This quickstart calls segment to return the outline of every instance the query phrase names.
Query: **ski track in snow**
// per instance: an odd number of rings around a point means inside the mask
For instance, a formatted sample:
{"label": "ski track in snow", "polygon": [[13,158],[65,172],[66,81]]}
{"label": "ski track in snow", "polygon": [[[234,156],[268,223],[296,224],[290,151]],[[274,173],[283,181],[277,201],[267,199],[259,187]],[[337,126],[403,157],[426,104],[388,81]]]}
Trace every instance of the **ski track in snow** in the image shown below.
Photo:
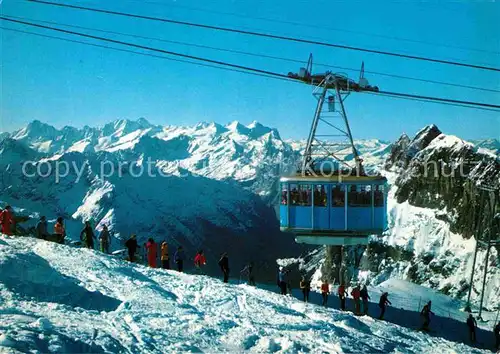
{"label": "ski track in snow", "polygon": [[181,274],[177,272],[148,268],[85,249],[73,248],[29,238],[11,238],[0,236],[0,294],[3,300],[0,304],[0,347],[1,351],[40,352],[112,352],[137,353],[249,351],[254,352],[281,352],[285,353],[314,352],[453,353],[482,352],[473,348],[368,317],[356,317],[351,314],[304,303],[296,299],[245,285],[226,284],[217,279],[202,275]]}

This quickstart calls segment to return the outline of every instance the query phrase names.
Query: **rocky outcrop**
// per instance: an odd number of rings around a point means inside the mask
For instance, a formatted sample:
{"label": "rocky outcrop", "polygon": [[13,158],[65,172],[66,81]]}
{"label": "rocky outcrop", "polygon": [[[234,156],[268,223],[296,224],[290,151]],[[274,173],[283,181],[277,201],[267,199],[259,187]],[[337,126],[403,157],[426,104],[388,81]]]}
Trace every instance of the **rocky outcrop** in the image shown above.
{"label": "rocky outcrop", "polygon": [[410,138],[404,133],[395,143],[391,145],[390,153],[385,162],[385,168],[390,169],[394,167],[405,168],[407,163],[406,153],[407,153],[410,142]]}
{"label": "rocky outcrop", "polygon": [[479,248],[473,284],[469,284],[475,243],[472,237],[484,241],[490,238],[497,239],[500,232],[500,195],[500,159],[498,155],[455,137],[442,134],[436,126],[432,125],[421,130],[410,142],[405,134],[393,146],[385,164],[388,174],[394,176],[391,194],[396,201],[390,209],[390,229],[382,238],[370,244],[361,265],[362,269],[366,271],[370,282],[376,284],[393,277],[401,277],[416,283],[431,287],[456,298],[466,300],[468,292],[472,286],[472,302],[477,305],[482,291],[482,279],[485,262],[489,265],[486,277],[485,306],[493,309],[499,305],[497,293],[500,289],[500,247],[492,248],[488,254],[484,248]]}
{"label": "rocky outcrop", "polygon": [[[442,134],[436,126],[429,126],[422,130],[410,143],[406,151],[397,151],[397,156],[389,156],[387,161],[400,168],[399,175],[396,181],[397,189],[396,196],[398,204],[408,201],[411,205],[439,210],[436,216],[449,223],[451,231],[462,235],[467,238],[472,236],[482,220],[491,219],[500,209],[498,201],[496,207],[497,211],[493,210],[493,204],[490,197],[499,199],[498,190],[500,186],[500,158],[492,154],[480,151],[472,144],[455,137]],[[482,192],[483,186],[494,191],[490,193]]]}

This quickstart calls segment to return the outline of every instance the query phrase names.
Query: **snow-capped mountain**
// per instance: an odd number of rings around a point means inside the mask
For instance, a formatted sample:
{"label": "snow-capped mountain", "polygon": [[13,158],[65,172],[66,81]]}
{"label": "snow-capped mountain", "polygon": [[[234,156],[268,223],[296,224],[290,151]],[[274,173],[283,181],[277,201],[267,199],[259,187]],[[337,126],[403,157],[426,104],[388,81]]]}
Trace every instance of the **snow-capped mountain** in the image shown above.
{"label": "snow-capped mountain", "polygon": [[472,143],[479,148],[485,149],[497,155],[500,155],[500,141],[497,139],[486,139],[482,140],[471,140],[471,144]]}
{"label": "snow-capped mountain", "polygon": [[46,157],[56,159],[65,154],[76,152],[85,154],[109,152],[114,154],[119,161],[141,161],[145,162],[148,158],[157,165],[161,165],[162,170],[166,173],[177,175],[186,170],[194,174],[217,180],[229,180],[238,182],[258,194],[266,196],[273,189],[274,177],[280,174],[279,165],[292,163],[296,154],[291,147],[282,140],[277,130],[266,127],[256,121],[246,126],[236,121],[224,126],[216,123],[200,123],[191,127],[167,126],[163,127],[152,125],[146,119],[142,118],[136,121],[117,120],[100,128],[85,127],[81,129],[66,126],[60,130],[36,120],[27,126],[9,135],[3,136],[2,140],[9,138],[22,143]]}
{"label": "snow-capped mountain", "polygon": [[[369,274],[375,275],[372,282],[377,283],[391,277],[401,277],[436,289],[461,299],[466,299],[468,293],[476,240],[487,241],[489,231],[493,239],[497,238],[500,231],[499,220],[491,222],[491,230],[478,230],[478,225],[490,222],[500,210],[499,205],[496,210],[480,209],[486,204],[481,198],[480,186],[486,185],[496,190],[497,198],[500,185],[500,159],[498,155],[456,137],[444,134],[434,125],[423,128],[411,141],[405,134],[391,147],[391,154],[387,157],[385,173],[392,185],[389,198],[389,230],[368,252],[364,265]],[[471,299],[477,304],[481,289],[485,260],[489,265],[485,293],[485,306],[493,309],[500,305],[500,247],[492,247],[487,261],[485,248],[479,247]]]}
{"label": "snow-capped mountain", "polygon": [[[113,249],[121,248],[123,240],[133,233],[137,233],[142,241],[153,235],[158,241],[166,237],[173,245],[182,244],[191,252],[204,247],[211,267],[216,268],[216,257],[230,245],[234,256],[242,264],[250,260],[260,260],[262,272],[274,280],[274,259],[298,256],[303,249],[294,244],[293,238],[281,234],[272,204],[278,192],[277,181],[281,174],[292,169],[300,158],[305,142],[283,140],[278,131],[255,122],[248,125],[235,122],[226,125],[203,123],[186,127],[153,125],[143,118],[136,121],[118,120],[101,127],[65,128],[59,129],[35,120],[24,128],[14,132],[0,135],[0,201],[16,206],[20,212],[36,216],[46,214],[51,221],[60,214],[66,218],[70,237],[77,239],[83,220],[92,220],[99,230],[103,223],[110,225],[114,234]],[[474,243],[459,216],[468,214],[459,201],[461,194],[453,194],[463,181],[418,180],[408,177],[425,161],[440,160],[451,166],[465,156],[489,156],[490,161],[499,161],[492,149],[498,141],[476,142],[479,148],[460,139],[442,134],[436,126],[429,126],[412,139],[405,135],[393,144],[375,139],[355,141],[366,168],[378,170],[387,175],[391,183],[389,221],[391,227],[385,236],[363,257],[370,260],[365,277],[375,284],[390,277],[404,277],[464,299]],[[500,286],[498,256],[496,250],[491,253],[492,263],[489,274],[488,306],[495,307],[499,300],[494,297]],[[486,168],[476,168],[474,174],[496,179],[498,164]],[[52,171],[47,177],[37,176],[29,177],[22,173],[25,161],[34,161],[26,170],[30,175],[39,167],[41,174]],[[308,266],[311,271],[318,269],[323,261],[323,252],[318,252]],[[474,286],[473,300],[477,301],[479,275]],[[59,166],[61,177],[57,181],[54,172]],[[435,261],[428,261],[430,253]],[[481,250],[479,260],[485,256]]]}

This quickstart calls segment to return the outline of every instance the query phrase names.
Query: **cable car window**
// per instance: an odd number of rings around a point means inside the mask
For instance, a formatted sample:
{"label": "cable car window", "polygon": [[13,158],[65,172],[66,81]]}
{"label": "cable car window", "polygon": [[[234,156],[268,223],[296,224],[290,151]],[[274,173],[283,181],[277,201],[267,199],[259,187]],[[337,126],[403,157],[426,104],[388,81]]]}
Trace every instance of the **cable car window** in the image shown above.
{"label": "cable car window", "polygon": [[356,185],[351,185],[349,186],[348,197],[348,202],[349,206],[358,206],[358,197],[359,197]]}
{"label": "cable car window", "polygon": [[287,205],[288,203],[287,186],[287,184],[282,184],[281,191],[281,205]]}
{"label": "cable car window", "polygon": [[384,186],[382,185],[376,185],[374,191],[374,206],[376,207],[380,207],[384,205]]}
{"label": "cable car window", "polygon": [[332,207],[344,207],[345,205],[345,185],[335,185],[332,189]]}
{"label": "cable car window", "polygon": [[326,186],[324,185],[315,185],[314,188],[314,204],[315,206],[326,207],[327,205],[327,199]]}
{"label": "cable car window", "polygon": [[362,200],[362,205],[369,206],[373,205],[372,204],[372,187],[371,185],[367,185],[365,186],[361,186]]}
{"label": "cable car window", "polygon": [[351,185],[348,194],[348,200],[349,206],[371,206],[371,185]]}
{"label": "cable car window", "polygon": [[311,206],[311,185],[299,185],[299,205],[304,206]]}
{"label": "cable car window", "polygon": [[289,189],[290,187],[290,205],[294,205],[295,206],[299,205],[299,194],[298,185],[296,184],[290,184]]}

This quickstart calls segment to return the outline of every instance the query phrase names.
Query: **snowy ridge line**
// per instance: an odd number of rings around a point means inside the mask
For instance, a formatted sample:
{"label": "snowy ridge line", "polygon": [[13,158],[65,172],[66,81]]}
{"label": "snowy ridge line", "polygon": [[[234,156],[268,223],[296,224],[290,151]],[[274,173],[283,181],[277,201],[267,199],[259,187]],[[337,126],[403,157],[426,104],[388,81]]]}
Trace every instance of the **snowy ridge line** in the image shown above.
{"label": "snowy ridge line", "polygon": [[[224,284],[218,279],[166,270],[153,269],[122,261],[100,253],[28,238],[13,238],[0,236],[0,266],[9,272],[0,272],[0,294],[4,300],[0,305],[0,348],[22,351],[61,352],[123,352],[146,353],[183,352],[272,352],[285,353],[325,351],[331,353],[356,352],[452,353],[456,352],[487,353],[486,349],[476,348],[451,341],[456,339],[453,333],[461,332],[459,327],[446,328],[451,331],[428,335],[390,323],[301,302],[296,299],[245,285]],[[409,312],[395,309],[386,313],[403,321]],[[478,331],[478,337],[486,347],[491,344],[483,331]],[[451,340],[440,338],[441,333]]]}

